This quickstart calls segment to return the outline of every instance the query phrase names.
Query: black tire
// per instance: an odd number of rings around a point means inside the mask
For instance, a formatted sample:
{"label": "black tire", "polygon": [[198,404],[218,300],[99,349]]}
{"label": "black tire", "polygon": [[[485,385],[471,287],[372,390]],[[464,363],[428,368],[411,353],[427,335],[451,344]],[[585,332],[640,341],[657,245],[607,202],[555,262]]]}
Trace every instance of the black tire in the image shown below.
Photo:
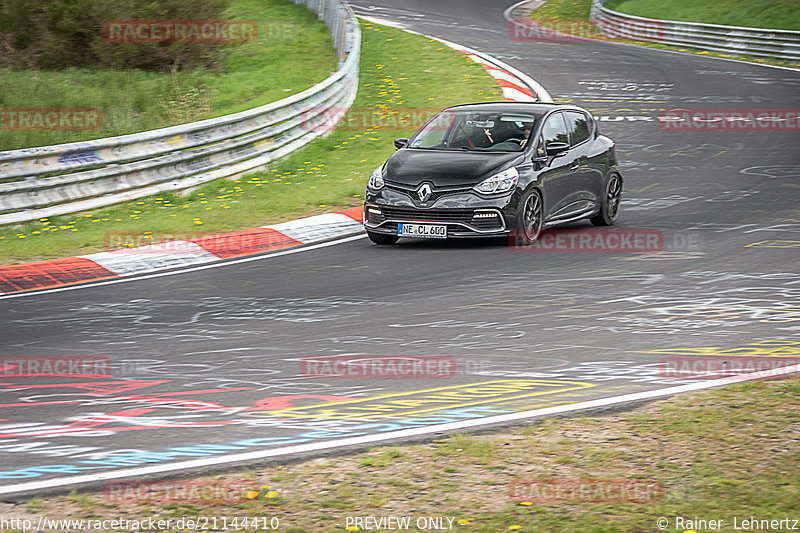
{"label": "black tire", "polygon": [[530,190],[522,196],[519,202],[517,212],[517,225],[514,235],[514,241],[516,246],[529,246],[537,240],[541,232],[543,221],[543,208],[541,195],[535,190]]}
{"label": "black tire", "polygon": [[605,193],[599,214],[589,219],[594,226],[609,226],[614,224],[618,216],[622,189],[622,179],[616,174],[612,174],[606,185]]}
{"label": "black tire", "polygon": [[391,245],[397,242],[400,236],[373,232],[367,231],[368,238],[374,243],[380,245]]}

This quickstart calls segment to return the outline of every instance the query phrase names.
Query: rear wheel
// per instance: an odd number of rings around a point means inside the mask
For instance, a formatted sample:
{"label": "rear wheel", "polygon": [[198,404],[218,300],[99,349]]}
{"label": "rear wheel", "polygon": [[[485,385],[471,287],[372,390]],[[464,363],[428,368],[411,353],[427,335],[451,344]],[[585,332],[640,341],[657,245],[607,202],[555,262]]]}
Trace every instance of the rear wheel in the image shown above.
{"label": "rear wheel", "polygon": [[396,243],[399,238],[397,235],[392,235],[372,232],[367,229],[367,234],[369,239],[374,243],[380,245],[390,245]]}
{"label": "rear wheel", "polygon": [[605,196],[599,213],[595,217],[589,218],[593,225],[598,226],[608,226],[613,225],[618,215],[621,197],[622,187],[622,183],[621,178],[614,173],[610,178],[606,186]]}
{"label": "rear wheel", "polygon": [[541,231],[543,220],[543,209],[541,197],[537,190],[531,190],[522,197],[519,204],[519,208],[517,212],[517,227],[515,235],[515,244],[521,246],[526,246],[531,244],[537,240]]}

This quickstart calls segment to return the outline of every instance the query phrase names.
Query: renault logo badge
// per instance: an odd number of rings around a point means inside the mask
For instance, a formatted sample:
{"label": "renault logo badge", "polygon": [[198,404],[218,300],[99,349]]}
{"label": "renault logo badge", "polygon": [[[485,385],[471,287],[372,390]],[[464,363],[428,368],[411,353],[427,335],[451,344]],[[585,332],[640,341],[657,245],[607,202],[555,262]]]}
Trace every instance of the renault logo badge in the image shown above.
{"label": "renault logo badge", "polygon": [[417,191],[417,194],[421,202],[425,202],[432,192],[432,187],[427,183],[422,184]]}

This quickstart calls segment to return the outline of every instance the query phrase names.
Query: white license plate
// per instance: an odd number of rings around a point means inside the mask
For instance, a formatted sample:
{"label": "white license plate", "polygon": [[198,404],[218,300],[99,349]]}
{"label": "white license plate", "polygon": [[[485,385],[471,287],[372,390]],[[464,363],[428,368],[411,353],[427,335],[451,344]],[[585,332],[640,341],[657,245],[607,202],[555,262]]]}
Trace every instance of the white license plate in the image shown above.
{"label": "white license plate", "polygon": [[429,238],[447,238],[447,225],[413,224],[402,223],[398,225],[398,236],[408,237]]}

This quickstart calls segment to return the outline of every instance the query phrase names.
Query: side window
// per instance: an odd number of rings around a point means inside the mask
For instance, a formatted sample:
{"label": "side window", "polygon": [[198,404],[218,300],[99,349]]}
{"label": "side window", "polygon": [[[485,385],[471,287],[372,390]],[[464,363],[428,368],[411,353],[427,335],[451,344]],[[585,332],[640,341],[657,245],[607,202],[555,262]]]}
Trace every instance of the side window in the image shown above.
{"label": "side window", "polygon": [[590,138],[591,132],[591,123],[588,117],[584,113],[573,111],[566,111],[566,117],[569,128],[573,146],[583,142]]}
{"label": "side window", "polygon": [[559,112],[550,116],[543,125],[541,141],[537,144],[537,155],[542,156],[546,156],[546,146],[551,143],[556,142],[569,144],[569,139],[567,127],[564,121],[563,113]]}

